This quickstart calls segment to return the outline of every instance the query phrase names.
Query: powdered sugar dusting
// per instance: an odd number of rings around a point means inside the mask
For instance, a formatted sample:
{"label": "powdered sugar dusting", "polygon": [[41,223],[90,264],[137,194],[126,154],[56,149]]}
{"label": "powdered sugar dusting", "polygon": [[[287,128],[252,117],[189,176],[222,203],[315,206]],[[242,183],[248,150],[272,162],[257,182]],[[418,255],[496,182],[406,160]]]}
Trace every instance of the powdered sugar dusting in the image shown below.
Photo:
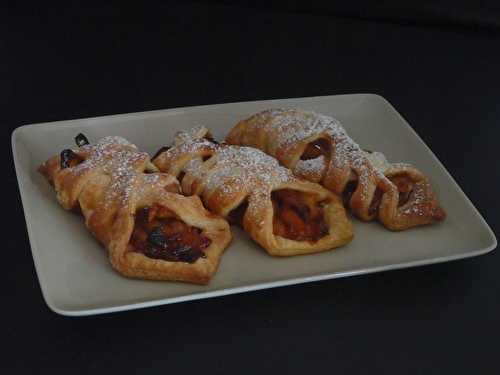
{"label": "powdered sugar dusting", "polygon": [[107,136],[98,141],[98,144],[102,146],[111,144],[118,145],[123,145],[132,147],[137,149],[137,147],[126,139],[120,136]]}
{"label": "powdered sugar dusting", "polygon": [[294,168],[294,172],[299,176],[304,177],[312,181],[316,182],[320,182],[324,174],[325,169],[327,165],[325,157],[321,155],[318,157],[313,159],[303,160],[299,160],[296,164]]}
{"label": "powdered sugar dusting", "polygon": [[[380,179],[386,179],[381,170],[375,167],[357,143],[350,138],[338,120],[328,116],[309,111],[295,110],[275,109],[261,113],[264,116],[270,116],[270,123],[260,122],[272,128],[277,137],[277,142],[280,147],[288,148],[300,142],[307,141],[313,141],[320,138],[328,138],[332,141],[333,149],[331,157],[333,165],[338,169],[351,168],[355,171],[363,190],[360,192],[365,195],[368,194],[367,184],[371,175],[375,174]],[[316,169],[321,168],[321,161],[306,163],[302,161],[298,168],[313,168],[306,173],[317,173]]]}
{"label": "powdered sugar dusting", "polygon": [[390,167],[393,168],[403,171],[406,171],[414,168],[411,164],[399,162],[397,163],[392,163],[391,162]]}
{"label": "powdered sugar dusting", "polygon": [[189,160],[185,165],[183,169],[185,173],[188,173],[195,174],[202,169],[203,161],[201,158],[196,158]]}
{"label": "powdered sugar dusting", "polygon": [[364,154],[367,159],[371,162],[374,167],[382,173],[383,173],[388,169],[392,166],[391,165],[387,160],[384,154],[380,152],[365,152],[364,150]]}
{"label": "powdered sugar dusting", "polygon": [[207,128],[201,125],[199,125],[194,127],[188,131],[180,131],[175,134],[175,137],[174,144],[178,146],[179,145],[190,142],[191,141],[197,139],[201,139],[209,133]]}
{"label": "powdered sugar dusting", "polygon": [[422,216],[426,215],[426,211],[424,207],[425,206],[425,202],[427,198],[423,189],[420,187],[412,190],[412,199],[408,202],[407,207],[403,206],[404,208],[402,211],[403,214],[408,215],[415,215]]}
{"label": "powdered sugar dusting", "polygon": [[[287,169],[279,165],[278,161],[259,150],[249,147],[227,146],[221,146],[215,155],[216,161],[216,166],[213,173],[209,175],[205,185],[207,189],[221,188],[226,192],[230,193],[233,188],[242,188],[255,194],[265,194],[270,193],[273,188],[291,178],[291,172]],[[230,184],[226,183],[229,178],[232,183]]]}
{"label": "powdered sugar dusting", "polygon": [[[179,133],[176,138],[177,145],[165,152],[165,158],[174,160],[181,155],[191,154],[193,158],[183,166],[183,171],[199,180],[204,189],[211,191],[219,189],[228,194],[240,192],[245,192],[250,195],[269,195],[274,188],[287,181],[294,178],[291,171],[279,165],[277,160],[261,151],[250,147],[231,146],[226,144],[216,144],[204,138],[197,138],[201,135],[205,136],[209,132],[205,129]],[[209,151],[212,157],[204,162],[197,153],[201,150]]]}
{"label": "powdered sugar dusting", "polygon": [[204,138],[192,138],[186,133],[179,133],[176,136],[176,142],[179,142],[175,146],[165,151],[165,157],[168,159],[176,155],[195,154],[203,150],[209,150],[214,151],[217,149],[217,145]]}
{"label": "powdered sugar dusting", "polygon": [[[268,137],[265,149],[274,155],[283,157],[281,161],[293,169],[295,174],[315,182],[325,182],[328,175],[328,185],[336,184],[334,188],[337,192],[347,186],[347,181],[358,181],[356,189],[357,198],[365,202],[373,200],[378,188],[385,192],[392,189],[395,184],[389,180],[394,173],[406,175],[413,183],[419,181],[413,188],[410,197],[400,196],[402,203],[407,198],[407,202],[398,208],[398,213],[405,215],[425,216],[436,211],[436,216],[440,221],[445,214],[434,208],[436,204],[428,182],[424,183],[418,179],[414,180],[417,171],[413,166],[403,163],[390,164],[381,152],[365,152],[358,144],[352,140],[338,121],[334,118],[313,112],[294,109],[271,109],[259,113],[253,116],[245,122],[247,132],[253,131],[258,132],[260,138],[263,134]],[[304,155],[312,155],[319,150],[324,155],[308,160],[300,160],[288,158],[287,154],[297,156],[296,152],[300,148],[305,150]],[[257,137],[252,141],[258,144],[263,141]],[[330,151],[325,145],[331,145]],[[308,145],[315,146],[312,150]],[[371,201],[368,210],[370,214]]]}
{"label": "powdered sugar dusting", "polygon": [[153,184],[157,183],[160,179],[160,175],[158,174],[145,174],[144,177],[144,181],[149,184]]}
{"label": "powdered sugar dusting", "polygon": [[[155,189],[155,185],[160,185],[161,181],[160,174],[143,174],[144,170],[149,159],[149,154],[138,151],[137,147],[122,137],[116,136],[111,136],[100,139],[95,145],[86,145],[73,151],[79,155],[85,160],[71,169],[71,173],[78,175],[92,171],[100,170],[105,174],[109,175],[111,182],[106,191],[105,204],[111,204],[117,200],[124,204],[130,201],[133,194],[141,194],[141,188]],[[147,186],[139,184],[139,178],[145,178]]]}

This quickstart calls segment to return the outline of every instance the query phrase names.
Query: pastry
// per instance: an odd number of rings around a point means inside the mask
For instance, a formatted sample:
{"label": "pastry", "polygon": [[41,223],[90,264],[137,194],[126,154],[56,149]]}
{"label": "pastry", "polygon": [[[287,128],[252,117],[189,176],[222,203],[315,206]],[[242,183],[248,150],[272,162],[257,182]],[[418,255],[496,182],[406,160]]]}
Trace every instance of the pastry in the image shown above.
{"label": "pastry", "polygon": [[312,112],[298,110],[270,109],[259,113],[239,122],[231,131],[225,141],[230,144],[255,147],[278,159],[281,164],[291,169],[296,176],[318,183],[335,193],[343,195],[344,200],[355,216],[366,221],[377,219],[389,230],[402,230],[421,225],[442,221],[446,216],[444,211],[440,206],[425,175],[409,164],[388,164],[382,154],[364,151],[349,136],[336,119]]}
{"label": "pastry", "polygon": [[347,218],[340,198],[317,184],[298,179],[287,169],[279,165],[277,160],[254,148],[233,146],[215,143],[206,128],[200,127],[187,132],[178,132],[173,147],[163,148],[152,161],[162,171],[178,177],[184,194],[200,196],[206,207],[213,212],[241,225],[247,233],[271,255],[280,256],[288,256],[318,252],[334,248],[345,244],[350,241],[353,235],[351,223]]}
{"label": "pastry", "polygon": [[76,138],[78,148],[64,150],[41,165],[39,170],[55,188],[58,200],[63,208],[83,213],[88,230],[106,247],[112,266],[122,275],[143,279],[184,281],[202,284],[206,284],[216,271],[223,252],[231,240],[230,228],[225,220],[206,211],[198,197],[185,197],[179,194],[179,185],[175,177],[158,171],[150,161],[148,154],[139,151],[135,145],[120,137],[106,137],[91,146],[82,134]]}

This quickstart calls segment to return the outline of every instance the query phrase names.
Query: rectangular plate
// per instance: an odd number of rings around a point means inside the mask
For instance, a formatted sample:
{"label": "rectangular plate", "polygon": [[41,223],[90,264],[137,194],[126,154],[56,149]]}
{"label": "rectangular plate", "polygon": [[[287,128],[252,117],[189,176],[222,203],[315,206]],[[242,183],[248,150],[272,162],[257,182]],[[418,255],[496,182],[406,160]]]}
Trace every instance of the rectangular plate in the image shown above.
{"label": "rectangular plate", "polygon": [[[383,97],[371,94],[345,95],[221,104],[128,114],[24,126],[15,130],[12,136],[13,154],[35,266],[45,300],[52,310],[63,315],[88,315],[132,309],[320,280],[440,262],[483,254],[496,247],[496,238],[487,224],[444,167],[407,123]],[[367,224],[354,220],[355,238],[349,245],[330,252],[282,259],[269,256],[240,229],[233,227],[234,241],[223,257],[219,270],[208,286],[199,286],[181,283],[142,281],[122,277],[111,268],[106,253],[86,229],[82,218],[63,210],[58,204],[53,190],[36,170],[39,164],[62,149],[73,146],[73,137],[81,131],[92,141],[108,135],[120,135],[135,143],[139,148],[152,154],[162,146],[170,144],[176,131],[202,124],[208,127],[218,139],[222,139],[237,121],[258,111],[273,107],[299,107],[333,116],[340,120],[350,135],[364,148],[383,152],[390,161],[404,161],[414,164],[429,177],[440,200],[448,215],[445,223],[395,233],[388,231],[376,222]]]}

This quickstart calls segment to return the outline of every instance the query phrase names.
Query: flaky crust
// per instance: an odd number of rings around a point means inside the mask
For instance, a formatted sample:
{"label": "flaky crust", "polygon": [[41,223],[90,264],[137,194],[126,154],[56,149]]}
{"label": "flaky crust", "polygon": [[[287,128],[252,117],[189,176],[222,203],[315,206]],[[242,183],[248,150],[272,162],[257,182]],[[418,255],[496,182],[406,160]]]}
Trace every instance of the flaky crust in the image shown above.
{"label": "flaky crust", "polygon": [[[261,112],[241,121],[231,131],[225,140],[229,144],[255,147],[277,158],[281,164],[291,169],[296,176],[319,183],[335,193],[341,194],[348,190],[350,182],[355,181],[357,185],[348,202],[351,211],[362,220],[369,221],[377,218],[386,228],[393,230],[402,230],[443,220],[445,215],[436,198],[426,177],[414,167],[406,164],[395,164],[383,172],[376,168],[366,153],[350,138],[337,120],[317,113],[295,110],[272,109]],[[388,179],[397,175],[406,177],[414,183],[413,193],[405,204],[398,206],[400,192],[395,184]],[[309,145],[320,141],[327,146],[323,155],[309,160],[300,160]],[[377,193],[383,195],[379,202],[376,197]]]}
{"label": "flaky crust", "polygon": [[[198,197],[185,197],[179,194],[179,185],[175,177],[164,173],[144,173],[148,170],[152,171],[157,170],[150,162],[148,154],[137,150],[136,146],[120,137],[105,137],[95,145],[85,145],[72,151],[82,160],[80,164],[61,169],[61,160],[59,155],[52,157],[40,166],[39,170],[55,188],[59,203],[67,210],[80,211],[85,218],[86,225],[91,232],[107,249],[111,264],[122,275],[143,279],[184,281],[202,284],[206,284],[216,271],[221,255],[232,239],[228,222],[206,211]],[[200,228],[203,234],[212,241],[204,251],[206,258],[199,258],[195,263],[175,262],[150,258],[139,252],[135,252],[129,243],[134,227],[136,211],[140,208],[154,204],[160,204],[173,212],[186,224]]]}
{"label": "flaky crust", "polygon": [[[205,138],[207,130],[203,128],[197,128],[188,133],[179,133],[176,138],[175,145],[166,151],[159,154],[153,161],[159,170],[169,173],[182,179],[181,186],[184,194],[200,196],[206,207],[214,213],[226,217],[241,204],[247,202],[248,206],[243,217],[243,229],[272,256],[287,256],[312,253],[331,249],[345,244],[353,238],[352,226],[339,198],[317,184],[295,178],[288,169],[281,167],[276,160],[258,150],[247,147],[239,147],[217,144]],[[295,241],[273,234],[273,207],[271,199],[271,192],[282,189],[290,189],[313,195],[324,204],[325,218],[329,227],[329,233],[317,241]]]}

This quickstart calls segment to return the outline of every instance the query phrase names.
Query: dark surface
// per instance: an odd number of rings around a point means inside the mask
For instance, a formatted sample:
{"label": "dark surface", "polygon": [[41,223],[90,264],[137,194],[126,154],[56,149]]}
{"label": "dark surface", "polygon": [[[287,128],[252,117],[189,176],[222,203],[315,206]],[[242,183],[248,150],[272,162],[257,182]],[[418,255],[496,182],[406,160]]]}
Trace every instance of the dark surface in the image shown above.
{"label": "dark surface", "polygon": [[3,299],[0,316],[3,347],[0,372],[10,374],[43,372],[68,373],[239,373],[278,372],[283,373],[498,374],[497,346],[500,306],[500,254],[498,250],[481,257],[432,266],[282,288],[142,310],[85,318],[66,318],[52,313],[43,302],[33,265],[10,152],[10,132],[21,124],[192,105],[274,98],[368,92],[379,93],[388,99],[407,119],[445,165],[497,234],[499,229],[498,168],[500,35],[494,32],[403,25],[308,14],[296,14],[207,4],[163,5],[154,10],[98,8],[38,8],[24,4],[14,9],[0,9],[0,119],[4,141],[2,213],[4,240],[0,289]]}
{"label": "dark surface", "polygon": [[198,0],[204,3],[216,3],[283,12],[330,15],[350,18],[382,21],[401,24],[434,25],[442,27],[462,28],[480,30],[500,30],[500,3],[496,0],[483,0],[479,2],[467,0],[426,0],[412,1],[390,0],[379,1],[367,0],[337,0],[323,1],[311,0],[307,1],[299,0],[280,0],[276,1],[256,0]]}

